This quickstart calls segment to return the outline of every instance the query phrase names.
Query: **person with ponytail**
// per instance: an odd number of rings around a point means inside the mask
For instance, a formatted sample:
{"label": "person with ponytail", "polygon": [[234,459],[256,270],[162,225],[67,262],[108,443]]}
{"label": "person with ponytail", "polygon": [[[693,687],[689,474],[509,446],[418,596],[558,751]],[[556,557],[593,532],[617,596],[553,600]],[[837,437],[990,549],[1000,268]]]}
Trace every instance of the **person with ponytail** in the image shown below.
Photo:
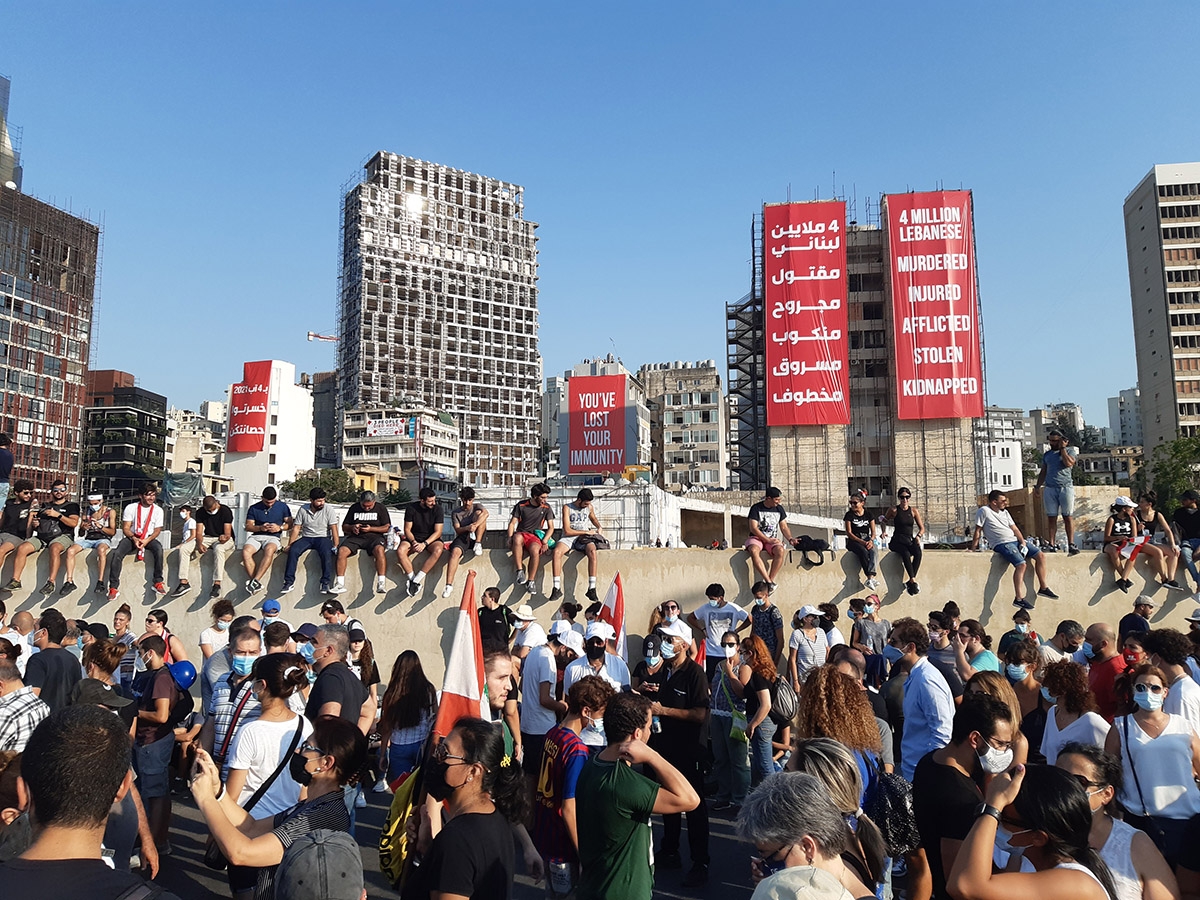
{"label": "person with ponytail", "polygon": [[[505,755],[503,731],[483,719],[463,718],[456,723],[450,734],[434,747],[424,773],[424,783],[430,797],[444,804],[446,820],[426,850],[418,846],[417,869],[421,887],[419,894],[498,900],[511,897],[515,867],[515,845],[512,825],[524,822],[528,816],[530,801],[519,762]],[[420,806],[420,815],[429,815],[429,805]],[[427,823],[422,823],[421,834],[428,833]]]}
{"label": "person with ponytail", "polygon": [[[256,816],[239,807],[231,792],[222,788],[219,770],[207,752],[198,748],[191,780],[192,794],[214,840],[231,865],[258,868],[258,880],[254,896],[260,900],[275,898],[274,875],[287,849],[303,836],[321,828],[349,833],[350,817],[344,799],[344,785],[357,783],[367,763],[368,746],[366,736],[352,723],[335,716],[321,716],[314,722],[308,738],[302,741],[288,759],[288,770],[276,780],[290,779],[306,789],[305,799],[278,815]],[[274,659],[283,654],[276,654],[263,659]]]}
{"label": "person with ponytail", "polygon": [[[250,689],[261,705],[260,715],[237,730],[229,752],[229,772],[224,789],[238,805],[257,818],[271,817],[296,805],[300,799],[301,785],[281,772],[252,806],[250,802],[278,769],[292,748],[298,747],[313,731],[312,724],[291,709],[288,700],[298,690],[307,685],[307,671],[302,656],[282,653],[262,656],[255,662],[250,675]],[[230,864],[228,872],[231,892],[235,900],[251,900],[258,881],[258,869]]]}
{"label": "person with ponytail", "polygon": [[[1052,766],[1017,766],[992,778],[973,825],[957,853],[947,881],[947,893],[958,900],[1039,900],[1046,897],[1069,897],[1073,900],[1114,900],[1118,896],[1108,869],[1098,853],[1089,846],[1092,815],[1086,790],[1075,776]],[[998,828],[1002,826],[1009,831],[1008,844],[1013,851],[1020,851],[1036,871],[993,873],[993,856]]]}

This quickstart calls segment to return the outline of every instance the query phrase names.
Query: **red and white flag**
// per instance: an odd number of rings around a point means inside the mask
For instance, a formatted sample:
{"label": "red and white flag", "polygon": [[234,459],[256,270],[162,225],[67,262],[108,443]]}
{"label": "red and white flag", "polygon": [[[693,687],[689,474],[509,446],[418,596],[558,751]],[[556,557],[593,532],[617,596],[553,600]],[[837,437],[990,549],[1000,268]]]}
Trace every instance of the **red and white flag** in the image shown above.
{"label": "red and white flag", "polygon": [[449,652],[438,711],[433,731],[439,737],[446,737],[460,718],[473,717],[489,719],[487,702],[484,693],[485,675],[481,639],[476,608],[475,571],[469,571],[460,607],[454,638]]}
{"label": "red and white flag", "polygon": [[628,662],[625,623],[625,607],[621,577],[618,571],[603,601],[603,606],[598,617],[612,626],[615,632],[616,652]]}

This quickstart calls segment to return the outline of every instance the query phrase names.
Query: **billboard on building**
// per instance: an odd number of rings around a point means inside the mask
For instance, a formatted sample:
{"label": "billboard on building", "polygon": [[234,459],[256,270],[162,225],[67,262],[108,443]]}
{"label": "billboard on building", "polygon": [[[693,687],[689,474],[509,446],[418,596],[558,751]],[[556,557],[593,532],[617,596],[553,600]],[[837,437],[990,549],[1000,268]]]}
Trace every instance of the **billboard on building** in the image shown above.
{"label": "billboard on building", "polygon": [[377,419],[367,421],[366,432],[366,437],[402,437],[415,438],[416,417],[394,417]]}
{"label": "billboard on building", "polygon": [[269,398],[272,361],[244,362],[244,373],[242,381],[232,386],[229,414],[229,428],[226,445],[227,452],[261,452],[265,447],[269,408]]}
{"label": "billboard on building", "polygon": [[[628,465],[636,462],[637,434],[636,409],[627,403],[627,375],[622,375],[573,376],[568,379],[568,429],[566,450],[562,457],[561,471],[565,474],[597,474],[620,473]],[[630,419],[632,419],[632,438],[630,431]]]}
{"label": "billboard on building", "polygon": [[846,254],[844,236],[845,204],[842,200],[765,205],[763,215],[766,394],[767,425],[772,426],[849,424],[850,420],[848,377],[848,332]]}
{"label": "billboard on building", "polygon": [[974,418],[983,416],[983,382],[978,299],[976,285],[971,193],[967,191],[940,191],[885,196],[897,378],[897,414],[899,419]]}

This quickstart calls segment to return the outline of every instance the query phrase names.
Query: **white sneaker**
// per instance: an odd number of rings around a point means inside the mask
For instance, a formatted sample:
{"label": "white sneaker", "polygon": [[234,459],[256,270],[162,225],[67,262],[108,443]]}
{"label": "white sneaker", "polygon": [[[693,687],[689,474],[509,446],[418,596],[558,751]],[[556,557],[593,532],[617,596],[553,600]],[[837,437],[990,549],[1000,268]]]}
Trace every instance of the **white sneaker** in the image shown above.
{"label": "white sneaker", "polygon": [[528,581],[528,577],[523,570],[517,574],[516,579],[516,585],[525,585]]}
{"label": "white sneaker", "polygon": [[360,792],[356,796],[354,803],[355,808],[361,809],[367,807],[367,802],[364,794]]}
{"label": "white sneaker", "polygon": [[441,596],[443,599],[448,598],[452,595],[454,588],[452,584],[447,584],[444,588]]}
{"label": "white sneaker", "polygon": [[527,589],[531,598],[539,596],[540,594],[539,586],[535,582],[529,581],[527,584]]}
{"label": "white sneaker", "polygon": [[383,793],[389,790],[388,782],[385,776],[381,776],[377,781],[373,788],[374,793]]}
{"label": "white sneaker", "polygon": [[474,555],[477,557],[483,555],[484,549],[481,543],[476,542],[474,546]]}
{"label": "white sneaker", "polygon": [[376,578],[376,592],[383,593],[387,591],[386,579],[382,577]]}
{"label": "white sneaker", "polygon": [[339,594],[346,593],[347,589],[343,583],[336,583],[329,588],[328,593],[333,594]]}
{"label": "white sneaker", "polygon": [[878,583],[877,579],[872,577],[866,580],[866,586],[869,590],[874,591],[878,589]]}

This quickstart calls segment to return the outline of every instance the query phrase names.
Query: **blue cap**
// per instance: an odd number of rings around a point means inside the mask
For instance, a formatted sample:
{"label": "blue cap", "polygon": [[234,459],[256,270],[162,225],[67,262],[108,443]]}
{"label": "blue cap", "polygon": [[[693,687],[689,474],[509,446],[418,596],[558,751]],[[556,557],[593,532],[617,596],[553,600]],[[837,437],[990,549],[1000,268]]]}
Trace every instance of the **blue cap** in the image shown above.
{"label": "blue cap", "polygon": [[279,601],[275,599],[265,599],[262,604],[261,610],[265,613],[276,613],[280,612],[281,608]]}

